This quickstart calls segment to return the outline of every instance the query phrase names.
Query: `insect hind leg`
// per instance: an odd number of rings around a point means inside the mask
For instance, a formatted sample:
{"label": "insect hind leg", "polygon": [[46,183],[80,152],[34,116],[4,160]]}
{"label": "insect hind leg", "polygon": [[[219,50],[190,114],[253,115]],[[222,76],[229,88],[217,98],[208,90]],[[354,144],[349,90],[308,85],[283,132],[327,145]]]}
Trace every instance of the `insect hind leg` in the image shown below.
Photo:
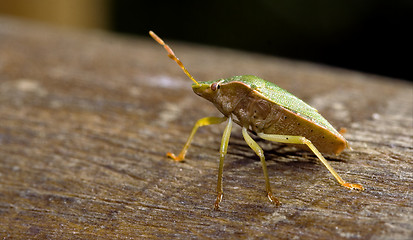
{"label": "insect hind leg", "polygon": [[277,142],[295,144],[303,144],[307,145],[323,164],[330,172],[341,185],[347,188],[363,191],[364,189],[362,185],[345,182],[339,175],[330,165],[327,161],[312,143],[311,141],[306,138],[302,136],[279,135],[271,134],[258,133],[258,136],[266,140]]}

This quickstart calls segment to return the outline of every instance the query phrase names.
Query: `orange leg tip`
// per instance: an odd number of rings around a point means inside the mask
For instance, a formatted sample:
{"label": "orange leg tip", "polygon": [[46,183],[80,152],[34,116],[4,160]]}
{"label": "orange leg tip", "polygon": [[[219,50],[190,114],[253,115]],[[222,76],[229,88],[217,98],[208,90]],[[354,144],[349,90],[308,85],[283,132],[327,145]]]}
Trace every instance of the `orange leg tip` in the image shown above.
{"label": "orange leg tip", "polygon": [[342,135],[346,133],[347,131],[347,129],[345,128],[340,128],[339,133]]}
{"label": "orange leg tip", "polygon": [[363,186],[359,184],[345,183],[344,182],[343,186],[349,188],[353,190],[357,190],[362,191],[364,190],[364,187]]}
{"label": "orange leg tip", "polygon": [[222,200],[223,196],[223,193],[218,193],[214,206],[214,210],[219,210],[219,205]]}
{"label": "orange leg tip", "polygon": [[280,206],[281,204],[278,199],[273,196],[272,193],[268,193],[267,196],[271,203],[277,205],[275,206]]}
{"label": "orange leg tip", "polygon": [[176,156],[176,155],[170,152],[168,152],[167,151],[166,156],[176,161],[183,161],[183,159],[180,155]]}

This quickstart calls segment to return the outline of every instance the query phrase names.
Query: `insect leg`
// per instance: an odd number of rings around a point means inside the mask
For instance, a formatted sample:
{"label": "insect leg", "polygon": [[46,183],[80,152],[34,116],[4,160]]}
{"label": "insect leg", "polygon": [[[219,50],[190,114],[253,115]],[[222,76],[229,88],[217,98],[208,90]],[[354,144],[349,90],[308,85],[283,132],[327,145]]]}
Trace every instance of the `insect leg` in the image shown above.
{"label": "insect leg", "polygon": [[200,119],[199,119],[194,126],[183,148],[179,154],[178,156],[170,152],[167,153],[167,156],[177,161],[181,161],[185,159],[185,155],[196,132],[199,127],[214,124],[218,124],[223,122],[228,118],[226,117],[208,117]]}
{"label": "insect leg", "polygon": [[278,135],[259,133],[258,132],[258,136],[266,140],[285,143],[298,144],[306,144],[319,159],[335,178],[342,186],[352,189],[360,190],[364,190],[363,186],[356,184],[349,183],[344,181],[339,175],[330,165],[327,161],[317,149],[311,142],[311,141],[304,137],[300,136]]}
{"label": "insect leg", "polygon": [[232,128],[232,118],[233,117],[229,116],[227,125],[224,131],[221,142],[220,151],[220,158],[218,175],[217,190],[217,197],[214,206],[214,210],[218,210],[219,206],[220,201],[221,202],[223,195],[223,184],[222,180],[223,174],[224,159],[227,152],[228,145],[231,132]]}
{"label": "insect leg", "polygon": [[249,135],[247,131],[247,128],[243,127],[242,129],[242,133],[245,140],[250,147],[260,158],[262,166],[265,179],[266,189],[267,195],[270,201],[271,202],[277,205],[280,205],[280,202],[272,195],[272,191],[270,185],[269,178],[266,165],[264,153],[262,149]]}

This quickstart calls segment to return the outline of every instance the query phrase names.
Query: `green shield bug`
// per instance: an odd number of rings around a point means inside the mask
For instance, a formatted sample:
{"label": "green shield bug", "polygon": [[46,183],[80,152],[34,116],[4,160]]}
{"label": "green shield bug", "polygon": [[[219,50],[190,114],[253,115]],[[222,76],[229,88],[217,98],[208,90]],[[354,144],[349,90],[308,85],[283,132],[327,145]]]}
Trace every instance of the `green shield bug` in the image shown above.
{"label": "green shield bug", "polygon": [[166,49],[170,58],[174,60],[194,83],[191,88],[198,95],[212,102],[225,117],[208,117],[198,120],[192,130],[181,152],[177,155],[167,152],[167,156],[177,161],[182,161],[196,132],[199,127],[214,124],[218,124],[228,120],[221,142],[217,189],[217,197],[215,202],[214,209],[218,209],[223,196],[223,184],[222,180],[224,159],[226,154],[233,121],[241,126],[244,139],[249,146],[260,158],[264,174],[267,196],[272,203],[277,205],[281,203],[272,195],[263,149],[250,137],[249,131],[263,139],[276,142],[306,145],[318,158],[342,186],[352,189],[365,190],[361,185],[345,182],[330,165],[320,152],[338,154],[346,148],[350,148],[346,139],[324,118],[315,109],[285,90],[272,83],[255,76],[248,75],[236,76],[230,78],[204,82],[197,82],[187,70],[168,45],[152,31],[149,31],[150,36]]}

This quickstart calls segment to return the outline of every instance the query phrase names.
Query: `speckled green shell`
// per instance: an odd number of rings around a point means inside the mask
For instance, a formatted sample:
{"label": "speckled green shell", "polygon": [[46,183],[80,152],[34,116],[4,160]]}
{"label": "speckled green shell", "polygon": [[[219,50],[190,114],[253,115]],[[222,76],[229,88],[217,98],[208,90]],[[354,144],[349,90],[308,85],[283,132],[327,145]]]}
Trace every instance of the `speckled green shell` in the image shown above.
{"label": "speckled green shell", "polygon": [[304,118],[322,127],[336,135],[340,135],[336,130],[325,118],[321,116],[316,109],[310,106],[306,103],[292,94],[274,84],[256,76],[250,75],[245,75],[241,76],[235,76],[230,78],[211,81],[206,82],[202,82],[199,84],[211,84],[215,82],[219,82],[223,84],[233,82],[239,82],[244,84],[257,92],[265,99],[269,101],[279,105],[293,112],[299,116]]}

